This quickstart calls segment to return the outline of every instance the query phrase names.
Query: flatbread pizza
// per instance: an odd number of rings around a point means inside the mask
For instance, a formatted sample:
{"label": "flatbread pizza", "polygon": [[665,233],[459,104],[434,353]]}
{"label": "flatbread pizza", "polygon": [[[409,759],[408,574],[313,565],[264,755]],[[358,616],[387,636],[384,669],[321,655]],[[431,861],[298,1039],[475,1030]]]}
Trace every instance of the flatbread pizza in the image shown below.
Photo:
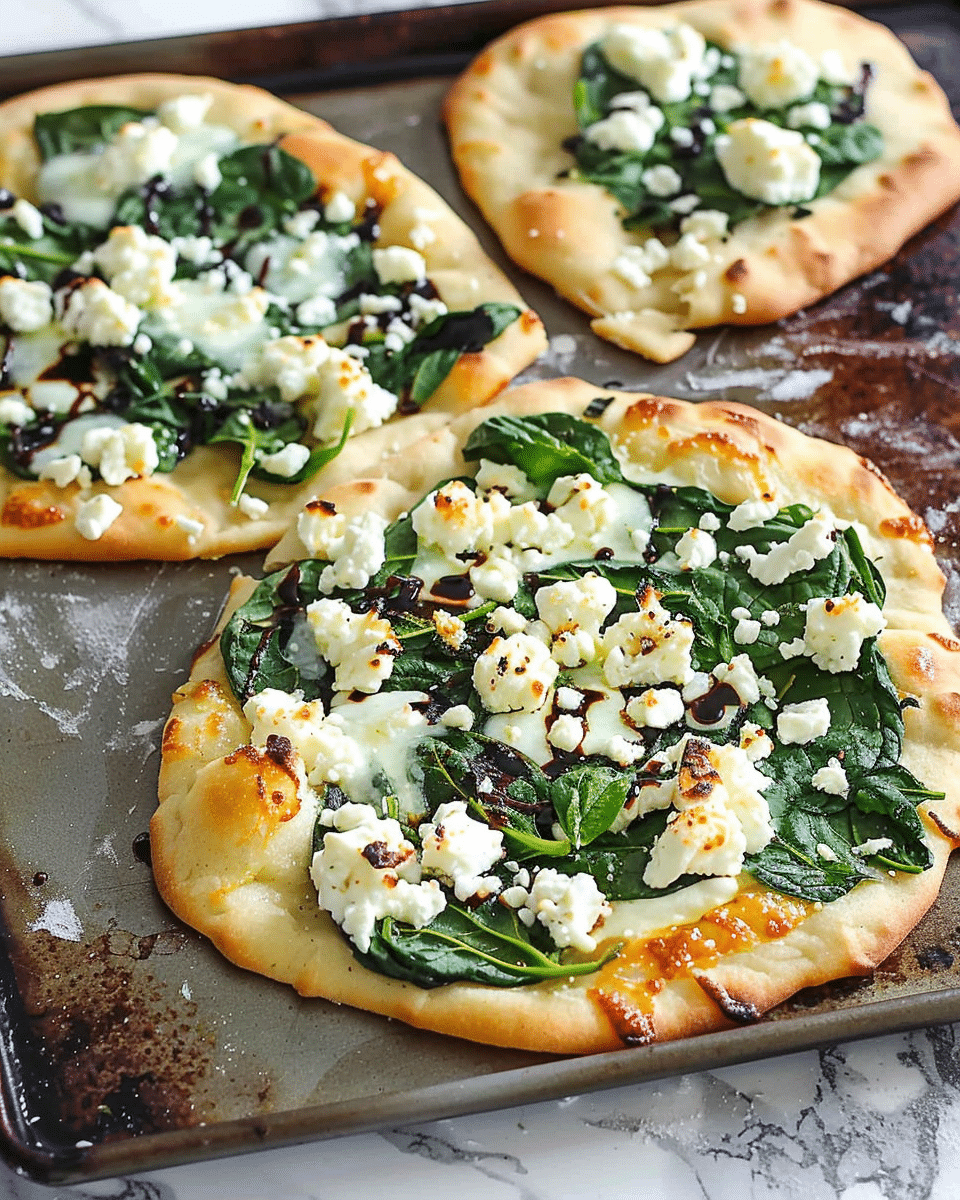
{"label": "flatbread pizza", "polygon": [[157,887],[170,908],[235,963],[316,995],[459,1037],[551,1053],[590,1053],[749,1022],[804,986],[873,969],[934,902],[949,853],[960,840],[960,646],[941,613],[943,582],[924,526],[865,460],[742,406],[612,392],[569,378],[525,386],[420,438],[366,479],[344,480],[308,504],[271,556],[263,580],[237,579],[217,637],[200,653],[167,721],[151,848]]}
{"label": "flatbread pizza", "polygon": [[691,0],[687,3],[589,10],[543,17],[520,26],[489,46],[456,82],[445,103],[451,146],[462,182],[514,260],[588,313],[597,335],[658,362],[672,361],[692,347],[695,329],[723,323],[758,325],[795,312],[886,261],[913,235],[960,197],[960,135],[944,93],[889,30],[845,9],[808,0]]}
{"label": "flatbread pizza", "polygon": [[489,399],[545,347],[542,326],[443,200],[390,155],[349,140],[318,119],[260,90],[200,77],[141,75],[64,84],[0,104],[0,555],[70,559],[185,559],[267,546],[276,541],[349,436],[426,405],[439,415]]}

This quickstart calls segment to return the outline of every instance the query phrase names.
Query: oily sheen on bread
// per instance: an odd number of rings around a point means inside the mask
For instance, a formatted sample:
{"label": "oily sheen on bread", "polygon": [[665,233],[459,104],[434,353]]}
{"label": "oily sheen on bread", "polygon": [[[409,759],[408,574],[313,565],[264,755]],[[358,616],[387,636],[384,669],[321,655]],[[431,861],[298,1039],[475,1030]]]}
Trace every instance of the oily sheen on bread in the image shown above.
{"label": "oily sheen on bread", "polygon": [[[916,829],[925,870],[872,869],[842,896],[823,902],[799,899],[744,872],[732,879],[693,878],[683,891],[613,904],[592,931],[596,949],[560,951],[571,972],[512,987],[461,981],[428,987],[376,971],[319,905],[310,868],[317,846],[318,793],[305,780],[303,759],[288,739],[273,737],[255,744],[218,641],[207,646],[176,696],[164,735],[158,807],[150,828],[157,888],[172,910],[238,965],[290,984],[301,993],[369,1009],[420,1027],[478,1041],[555,1053],[585,1053],[699,1033],[755,1018],[801,988],[846,975],[868,973],[889,954],[935,900],[949,853],[960,841],[960,646],[941,613],[942,580],[926,530],[873,468],[846,449],[812,438],[744,406],[719,402],[694,405],[662,397],[602,391],[579,380],[566,379],[520,387],[482,409],[427,432],[394,457],[380,460],[375,478],[342,482],[322,497],[313,515],[397,519],[443,480],[471,475],[477,464],[462,453],[480,419],[579,417],[609,437],[627,478],[665,484],[674,496],[705,488],[721,504],[805,505],[855,534],[883,576],[885,628],[878,641],[903,708],[905,730],[898,772],[911,771],[925,789]],[[309,547],[295,528],[274,551],[270,566],[305,558]],[[259,586],[252,580],[236,581],[221,629]],[[694,786],[712,787],[710,766],[687,763]],[[366,861],[387,865],[385,842],[366,846]],[[882,854],[888,838],[858,846],[860,855]],[[269,619],[259,610],[264,639],[257,662],[268,653]],[[307,564],[278,585],[286,597]],[[812,858],[832,862],[830,846],[818,846]],[[576,974],[591,957],[602,965]],[[402,426],[411,435],[421,417]]]}
{"label": "oily sheen on bread", "polygon": [[[957,200],[960,135],[943,92],[888,29],[846,9],[809,0],[690,0],[685,3],[589,10],[542,17],[518,27],[486,48],[455,84],[446,100],[446,120],[461,181],[514,260],[589,314],[594,333],[660,363],[677,358],[693,344],[692,330],[721,323],[762,324],[794,312],[887,260],[905,241]],[[657,143],[642,164],[635,153],[605,162],[600,172],[607,185],[585,179],[576,162],[576,143],[595,137],[578,124],[574,96],[584,54],[615,30],[629,48],[631,31],[692,29],[729,55],[765,49],[769,52],[758,109],[769,135],[769,121],[807,129],[808,145],[795,152],[806,160],[829,139],[841,157],[867,124],[881,135],[871,150],[855,149],[840,183],[812,199],[796,191],[754,216],[733,220],[723,234],[694,231],[705,250],[671,255],[683,215],[717,208],[715,188],[691,210],[693,187],[676,194],[684,167],[743,110],[734,60],[727,62],[728,80],[717,94],[694,76],[695,134],[680,130],[670,142],[671,103],[680,95],[654,76],[646,79],[668,121],[656,126]],[[847,79],[863,110],[853,122],[850,107],[828,108],[805,97],[772,115],[767,108],[814,86],[818,61],[822,79]],[[668,210],[652,221],[639,217],[623,227],[630,210],[614,187],[632,187],[646,162],[655,167],[646,200],[663,196]],[[741,164],[747,178],[762,176],[794,149],[756,143]],[[650,111],[649,96],[627,78],[619,88],[632,88],[615,120],[639,120]],[[798,49],[814,74],[794,90],[785,87]],[[655,133],[625,139],[619,131],[607,135],[617,147],[645,146]],[[636,257],[654,236],[658,255]],[[576,102],[586,107],[592,86],[589,69],[585,92]],[[674,205],[675,229],[660,227]],[[821,184],[833,169],[823,158]]]}
{"label": "oily sheen on bread", "polygon": [[[259,89],[193,76],[139,75],[62,84],[12,99],[0,105],[0,185],[8,189],[0,221],[31,250],[21,231],[41,219],[30,211],[43,201],[36,188],[42,160],[33,128],[36,118],[94,106],[117,106],[151,113],[182,98],[208,104],[201,121],[214,128],[231,131],[240,146],[275,146],[311,170],[316,183],[315,194],[299,201],[302,215],[338,220],[342,245],[352,224],[371,250],[398,247],[408,282],[385,285],[387,301],[401,307],[394,294],[420,290],[419,329],[425,329],[435,313],[490,310],[498,323],[481,318],[481,329],[464,324],[462,337],[442,343],[463,348],[436,373],[420,387],[435,412],[455,412],[489,399],[540,352],[546,343],[540,322],[482,250],[474,236],[433,190],[403,167],[395,157],[345,138],[323,121]],[[74,559],[180,559],[206,557],[267,546],[276,541],[308,497],[317,490],[316,471],[300,471],[308,477],[287,484],[275,475],[248,478],[238,507],[237,483],[242,447],[236,440],[214,446],[196,440],[172,470],[149,470],[131,449],[127,479],[109,484],[97,473],[91,482],[82,475],[36,478],[30,468],[31,447],[46,444],[34,431],[29,394],[8,374],[0,388],[0,401],[15,401],[0,411],[0,434],[6,444],[4,466],[0,468],[0,555]],[[152,339],[112,330],[90,334],[95,349],[125,355],[135,369]],[[207,261],[202,261],[204,237],[187,237],[177,249],[179,282],[186,254],[207,277],[225,269],[215,233]],[[221,293],[237,292],[237,303],[272,286],[269,257],[252,275],[237,268],[222,285]],[[8,278],[6,332],[16,340],[18,327],[28,330],[21,340],[37,340],[36,325],[21,304],[19,281]],[[125,247],[137,287],[158,244],[140,238]],[[51,281],[57,318],[77,285],[76,271]],[[280,386],[295,418],[304,401],[288,377]],[[383,412],[366,418],[354,402],[353,432],[383,420]],[[203,178],[213,201],[221,171],[208,161]],[[356,384],[364,350],[357,352],[343,387]],[[219,382],[228,381],[236,363],[216,368],[217,358],[208,356]],[[336,443],[343,415],[320,437],[320,444]],[[263,209],[251,203],[243,218],[250,225],[263,217]],[[310,319],[307,339],[317,340],[314,330],[332,318]],[[287,476],[303,459],[276,460]],[[302,246],[310,242],[309,221],[295,233]],[[194,353],[190,338],[172,339],[185,354]],[[399,333],[398,349],[414,335],[409,324]],[[184,366],[199,387],[196,357]],[[207,404],[213,410],[226,393],[221,386]],[[61,227],[50,224],[50,207],[46,208],[44,236]],[[276,184],[265,165],[263,185],[268,191]],[[332,199],[340,214],[332,219],[323,206]],[[61,458],[81,449],[81,438],[65,448]],[[309,388],[313,359],[300,369]],[[97,510],[101,495],[120,506]],[[104,274],[103,258],[93,272],[88,261],[79,270]],[[25,416],[30,417],[23,437],[15,432]],[[302,322],[288,331],[303,341]],[[96,520],[83,521],[93,500]],[[419,408],[425,397],[420,393],[408,407]],[[158,231],[148,218],[146,232],[152,237]],[[145,308],[162,309],[155,295]],[[78,337],[81,352],[87,352],[82,330]],[[0,277],[11,270],[0,258]],[[149,180],[141,186],[145,196],[153,185]],[[285,330],[273,328],[270,335],[278,338]],[[253,377],[251,387],[269,382]],[[381,331],[391,318],[389,313],[380,322]],[[312,446],[309,427],[303,436]]]}

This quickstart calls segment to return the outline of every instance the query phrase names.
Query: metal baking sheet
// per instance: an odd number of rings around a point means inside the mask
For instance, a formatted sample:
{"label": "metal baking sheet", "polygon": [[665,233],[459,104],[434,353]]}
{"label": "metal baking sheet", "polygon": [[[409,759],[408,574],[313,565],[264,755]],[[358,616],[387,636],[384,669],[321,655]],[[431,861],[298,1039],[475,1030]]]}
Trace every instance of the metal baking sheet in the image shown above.
{"label": "metal baking sheet", "polygon": [[[145,832],[154,806],[159,737],[172,691],[186,674],[193,648],[208,636],[234,571],[259,571],[259,555],[210,563],[90,567],[28,562],[0,563],[0,1138],[9,1161],[44,1182],[88,1179],[246,1150],[525,1102],[797,1050],[838,1040],[960,1018],[960,863],[951,867],[938,905],[871,979],[842,981],[801,993],[757,1025],[677,1043],[567,1060],[484,1047],[419,1031],[364,1013],[298,997],[288,989],[233,967],[163,908],[152,889]],[[595,339],[583,317],[507,264],[454,179],[437,115],[446,79],[419,77],[408,60],[409,79],[321,93],[331,76],[319,75],[294,99],[353,136],[396,153],[433,184],[472,225],[547,323],[551,350],[524,378],[567,374],[695,399],[719,397],[752,402],[805,430],[845,442],[874,460],[929,524],[948,580],[948,612],[955,627],[960,617],[960,318],[956,313],[960,219],[954,211],[915,239],[892,263],[816,307],[763,330],[706,332],[682,361],[657,368]],[[887,6],[873,14],[894,25],[923,64],[935,72],[960,108],[960,21],[953,5]],[[208,52],[209,39],[176,39],[181,57],[162,61],[170,68],[216,69],[189,56]],[[0,63],[0,82],[10,90],[36,80],[18,67],[59,56],[25,56]],[[497,2],[476,7],[485,37],[495,9],[502,28],[529,11]],[[416,13],[380,17],[380,35],[416,26]],[[96,51],[119,71],[143,61],[120,48]],[[253,74],[252,50],[223,74]]]}

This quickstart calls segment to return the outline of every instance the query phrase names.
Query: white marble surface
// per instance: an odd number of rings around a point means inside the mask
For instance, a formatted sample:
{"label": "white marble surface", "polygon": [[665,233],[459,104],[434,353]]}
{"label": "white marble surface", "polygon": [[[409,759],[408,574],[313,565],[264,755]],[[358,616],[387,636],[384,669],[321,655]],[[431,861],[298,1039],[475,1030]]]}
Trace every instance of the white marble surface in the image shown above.
{"label": "white marble surface", "polygon": [[[355,1200],[383,1193],[397,1200],[432,1194],[455,1194],[459,1200],[631,1200],[651,1196],[669,1200],[954,1200],[960,1193],[960,1028],[958,1024],[581,1097],[185,1167],[73,1187],[46,1188],[22,1179],[0,1164],[0,1200],[85,1200],[89,1197],[143,1200]],[[30,0],[1,0],[0,50],[2,54],[303,20],[355,11],[405,7],[405,0],[273,0],[269,7],[256,0]]]}

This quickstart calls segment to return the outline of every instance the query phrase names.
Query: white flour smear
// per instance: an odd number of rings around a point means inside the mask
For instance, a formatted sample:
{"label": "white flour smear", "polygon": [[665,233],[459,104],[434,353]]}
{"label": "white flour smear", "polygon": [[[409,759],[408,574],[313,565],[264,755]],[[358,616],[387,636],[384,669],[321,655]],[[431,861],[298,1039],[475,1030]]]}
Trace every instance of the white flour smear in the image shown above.
{"label": "white flour smear", "polygon": [[41,914],[28,928],[32,931],[45,931],[62,940],[79,943],[83,934],[82,926],[70,901],[63,899],[55,899],[47,902]]}
{"label": "white flour smear", "polygon": [[[131,676],[130,660],[146,630],[153,626],[153,611],[165,597],[166,575],[162,566],[139,588],[117,588],[115,581],[107,578],[99,588],[99,579],[72,568],[60,568],[46,564],[8,564],[9,580],[0,613],[0,696],[31,704],[55,723],[62,734],[80,738],[89,719],[102,720],[104,701],[96,696],[101,687],[110,697],[110,710],[122,713]],[[83,595],[85,585],[93,594]]]}

